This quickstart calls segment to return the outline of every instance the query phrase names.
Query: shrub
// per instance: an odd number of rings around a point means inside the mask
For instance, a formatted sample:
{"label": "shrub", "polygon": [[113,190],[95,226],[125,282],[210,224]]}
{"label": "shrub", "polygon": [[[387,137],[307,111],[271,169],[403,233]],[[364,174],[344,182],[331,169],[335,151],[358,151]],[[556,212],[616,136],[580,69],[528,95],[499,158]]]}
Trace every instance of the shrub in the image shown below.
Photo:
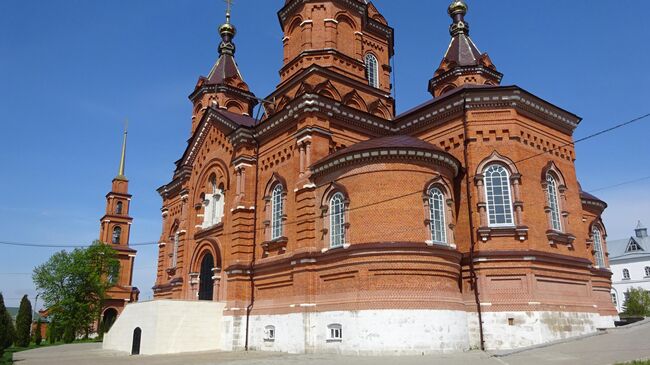
{"label": "shrub", "polygon": [[650,316],[650,292],[646,291],[641,288],[630,288],[625,294],[625,300],[623,306],[623,314],[627,316]]}

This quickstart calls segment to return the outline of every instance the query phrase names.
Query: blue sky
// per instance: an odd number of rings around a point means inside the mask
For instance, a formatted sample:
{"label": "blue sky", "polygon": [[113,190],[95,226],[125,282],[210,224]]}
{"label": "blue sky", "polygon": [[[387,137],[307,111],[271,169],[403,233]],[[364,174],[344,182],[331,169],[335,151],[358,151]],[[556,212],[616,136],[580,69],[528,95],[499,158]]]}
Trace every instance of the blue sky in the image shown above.
{"label": "blue sky", "polygon": [[[0,2],[0,122],[2,126],[0,158],[0,241],[39,242],[53,244],[88,244],[96,238],[110,182],[117,172],[123,119],[130,119],[128,158],[126,172],[131,182],[133,227],[131,242],[155,241],[160,237],[160,199],[155,190],[170,179],[174,161],[180,157],[189,136],[191,105],[187,98],[200,74],[207,74],[217,57],[218,25],[224,20],[222,0],[165,1],[143,0],[4,0]],[[543,98],[584,118],[574,137],[579,138],[650,111],[650,75],[647,71],[650,49],[648,45],[650,2],[642,0],[616,1],[468,1],[471,36],[482,52],[487,52],[504,76],[503,84],[516,84]],[[428,99],[427,85],[449,42],[447,0],[374,1],[395,30],[395,64],[398,111],[403,111]],[[267,96],[275,87],[282,58],[281,33],[276,14],[284,0],[237,0],[232,20],[238,29],[236,58],[247,82],[259,97]],[[584,189],[589,191],[648,175],[650,118],[630,126],[577,145],[577,170]],[[650,179],[595,193],[610,204],[604,218],[611,239],[629,236],[638,218],[650,225]],[[34,291],[29,272],[57,250],[0,246],[0,287],[8,305],[16,305],[24,292],[33,297]],[[134,282],[142,291],[141,299],[150,299],[155,276],[157,246],[138,247]]]}

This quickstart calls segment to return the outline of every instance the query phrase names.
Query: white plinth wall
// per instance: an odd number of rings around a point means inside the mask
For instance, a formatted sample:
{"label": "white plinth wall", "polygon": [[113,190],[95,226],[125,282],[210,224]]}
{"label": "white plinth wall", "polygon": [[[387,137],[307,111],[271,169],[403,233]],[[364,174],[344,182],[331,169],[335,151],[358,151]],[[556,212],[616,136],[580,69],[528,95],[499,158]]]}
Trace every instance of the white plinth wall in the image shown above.
{"label": "white plinth wall", "polygon": [[[249,346],[250,350],[296,353],[334,353],[356,355],[378,355],[427,354],[464,351],[480,347],[477,315],[473,312],[445,310],[360,310],[323,312],[309,311],[301,313],[266,315],[254,315],[250,317]],[[104,349],[131,352],[134,328],[141,327],[141,354],[163,354],[217,350],[236,351],[244,349],[247,319],[243,316],[223,316],[224,304],[218,302],[158,300],[157,301],[129,304],[104,338]],[[613,327],[614,317],[590,313],[539,311],[523,312],[485,312],[483,314],[483,325],[486,350],[515,349],[596,332],[598,328]],[[340,338],[331,338],[331,325],[339,326],[342,334]],[[273,328],[273,335],[269,337],[269,328]]]}
{"label": "white plinth wall", "polygon": [[138,327],[141,329],[141,338],[140,353],[147,355],[218,350],[221,342],[224,303],[205,301],[191,301],[157,300],[155,301],[143,302],[128,304],[108,333],[104,335],[103,348],[107,349],[131,353],[134,329]]}

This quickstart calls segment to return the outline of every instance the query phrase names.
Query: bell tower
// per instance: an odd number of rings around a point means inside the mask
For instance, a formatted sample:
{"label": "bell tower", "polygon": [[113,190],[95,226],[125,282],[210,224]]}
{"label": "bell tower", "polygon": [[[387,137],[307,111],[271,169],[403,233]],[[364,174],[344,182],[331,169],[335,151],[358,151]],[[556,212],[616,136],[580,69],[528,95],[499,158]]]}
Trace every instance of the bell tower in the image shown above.
{"label": "bell tower", "polygon": [[231,15],[230,10],[231,0],[227,0],[228,8],[226,14],[226,21],[218,29],[221,39],[218,49],[219,56],[207,77],[201,76],[198,81],[193,92],[189,97],[193,104],[194,108],[192,119],[192,134],[196,128],[208,107],[223,109],[238,115],[252,116],[254,108],[258,101],[243,78],[235,59],[236,46],[233,40],[238,31],[231,22]]}
{"label": "bell tower", "polygon": [[[386,119],[392,119],[394,115],[394,101],[391,95],[391,59],[393,55],[393,30],[374,5],[365,0],[287,0],[283,8],[277,13],[283,32],[283,66],[280,71],[280,83],[276,91],[271,97],[276,100],[276,111],[286,104],[280,100],[292,100],[303,91],[320,93],[341,102],[370,113],[376,114]],[[321,77],[312,77],[318,73]]]}
{"label": "bell tower", "polygon": [[469,7],[461,0],[454,0],[448,8],[448,13],[452,20],[449,31],[452,38],[447,51],[433,77],[429,82],[429,91],[433,97],[437,97],[453,89],[466,84],[481,85],[499,85],[503,75],[496,68],[487,53],[481,53],[469,35],[469,23],[464,19]]}
{"label": "bell tower", "polygon": [[109,245],[117,251],[117,257],[120,263],[120,270],[116,285],[108,290],[107,294],[109,298],[105,304],[106,308],[115,308],[119,313],[127,302],[133,302],[138,300],[139,290],[132,286],[133,270],[134,262],[137,251],[129,247],[130,230],[133,218],[129,215],[131,196],[128,192],[128,180],[125,175],[125,168],[127,131],[125,127],[123,139],[120,162],[117,176],[112,181],[112,189],[106,196],[106,211],[100,222],[100,233],[99,240]]}

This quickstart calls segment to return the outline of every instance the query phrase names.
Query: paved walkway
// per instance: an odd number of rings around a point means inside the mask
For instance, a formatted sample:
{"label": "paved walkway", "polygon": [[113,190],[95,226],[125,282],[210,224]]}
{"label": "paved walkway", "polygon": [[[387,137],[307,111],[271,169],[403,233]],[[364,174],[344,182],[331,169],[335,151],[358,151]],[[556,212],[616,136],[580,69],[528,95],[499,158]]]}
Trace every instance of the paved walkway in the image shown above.
{"label": "paved walkway", "polygon": [[382,357],[352,357],[332,355],[293,355],[274,353],[252,352],[211,352],[191,354],[151,356],[130,356],[120,353],[102,350],[99,343],[77,344],[41,348],[17,353],[13,356],[17,365],[117,365],[128,364],[151,365],[214,365],[218,364],[237,365],[300,365],[304,364],[315,365],[391,365],[395,364],[414,365],[469,365],[525,365],[535,364],[606,365],[638,359],[650,358],[650,319],[632,326],[609,330],[604,334],[530,350],[504,356],[495,356],[479,351],[432,356]]}

